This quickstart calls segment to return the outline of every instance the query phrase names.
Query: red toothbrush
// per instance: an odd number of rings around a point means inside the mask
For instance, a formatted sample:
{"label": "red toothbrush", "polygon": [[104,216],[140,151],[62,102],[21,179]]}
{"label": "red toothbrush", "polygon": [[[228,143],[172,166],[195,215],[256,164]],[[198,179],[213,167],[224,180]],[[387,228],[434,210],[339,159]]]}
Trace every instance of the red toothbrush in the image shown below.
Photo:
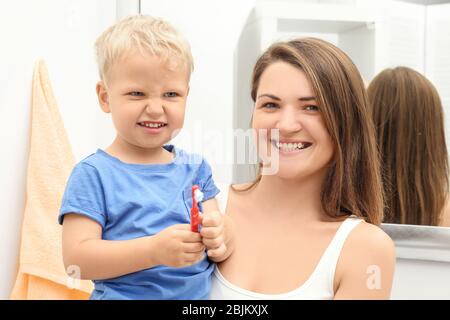
{"label": "red toothbrush", "polygon": [[191,219],[191,231],[194,232],[198,232],[199,218],[199,210],[198,203],[202,201],[203,199],[203,193],[202,193],[197,185],[193,185],[192,188],[192,198]]}

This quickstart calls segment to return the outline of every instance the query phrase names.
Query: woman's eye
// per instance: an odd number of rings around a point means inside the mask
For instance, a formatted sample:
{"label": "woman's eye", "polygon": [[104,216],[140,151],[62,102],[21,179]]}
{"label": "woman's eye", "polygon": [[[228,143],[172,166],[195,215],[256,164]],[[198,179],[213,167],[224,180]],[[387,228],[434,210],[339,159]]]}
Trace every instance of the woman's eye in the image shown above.
{"label": "woman's eye", "polygon": [[134,97],[140,97],[144,96],[144,93],[142,92],[131,92],[128,94]]}
{"label": "woman's eye", "polygon": [[273,103],[266,103],[262,105],[263,108],[272,109],[278,108],[278,105]]}
{"label": "woman's eye", "polygon": [[319,109],[317,106],[313,105],[307,105],[306,107],[305,105],[305,110],[310,111],[318,111]]}
{"label": "woman's eye", "polygon": [[164,96],[169,98],[178,97],[178,94],[175,92],[168,92],[164,94]]}

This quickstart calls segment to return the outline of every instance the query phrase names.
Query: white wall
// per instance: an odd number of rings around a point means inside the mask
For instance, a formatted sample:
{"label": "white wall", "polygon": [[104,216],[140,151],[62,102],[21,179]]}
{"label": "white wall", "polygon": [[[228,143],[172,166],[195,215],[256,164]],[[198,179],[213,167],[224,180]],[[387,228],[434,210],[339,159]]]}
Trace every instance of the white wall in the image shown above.
{"label": "white wall", "polygon": [[96,100],[95,87],[97,76],[93,45],[96,38],[102,30],[114,22],[116,15],[115,0],[38,0],[22,0],[20,1],[2,1],[0,5],[0,37],[2,44],[0,64],[0,136],[2,143],[0,163],[0,192],[1,196],[0,213],[0,299],[8,298],[16,273],[20,240],[20,232],[25,200],[25,186],[30,113],[31,83],[34,62],[40,57],[46,61],[53,88],[75,156],[79,160],[93,152],[99,147],[104,147],[113,139],[114,133],[108,117],[101,112]]}

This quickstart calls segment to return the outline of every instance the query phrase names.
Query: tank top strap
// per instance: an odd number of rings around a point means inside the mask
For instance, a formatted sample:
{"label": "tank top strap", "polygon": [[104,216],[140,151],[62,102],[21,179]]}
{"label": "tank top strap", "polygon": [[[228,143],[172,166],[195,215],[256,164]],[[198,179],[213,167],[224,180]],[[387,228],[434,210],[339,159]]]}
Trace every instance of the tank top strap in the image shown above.
{"label": "tank top strap", "polygon": [[326,276],[322,278],[330,291],[333,292],[334,282],[334,277],[338,261],[343,247],[346,240],[351,232],[363,219],[354,216],[350,216],[344,221],[338,229],[335,235],[327,248],[322,257],[317,268],[318,273]]}

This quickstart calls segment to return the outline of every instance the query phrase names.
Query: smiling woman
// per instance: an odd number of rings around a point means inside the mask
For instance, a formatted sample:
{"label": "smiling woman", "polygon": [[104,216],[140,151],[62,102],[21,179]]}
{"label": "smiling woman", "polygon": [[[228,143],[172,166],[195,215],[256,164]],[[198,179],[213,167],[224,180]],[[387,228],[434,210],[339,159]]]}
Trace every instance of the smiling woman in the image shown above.
{"label": "smiling woman", "polygon": [[257,130],[269,128],[278,130],[279,139],[268,136],[269,147],[274,152],[279,152],[279,166],[277,176],[291,179],[304,177],[321,170],[324,174],[333,155],[333,143],[321,116],[314,93],[304,73],[297,68],[283,61],[271,63],[261,75],[253,118],[253,128]]}
{"label": "smiling woman", "polygon": [[[216,267],[210,299],[387,299],[390,294],[395,263],[395,249],[392,241],[377,225],[382,221],[383,209],[382,187],[374,132],[363,82],[356,67],[344,52],[327,42],[312,37],[274,44],[261,55],[254,68],[251,94],[255,104],[253,114],[252,126],[260,138],[257,145],[259,155],[267,149],[278,157],[278,167],[275,173],[268,175],[262,169],[255,183],[231,186],[225,213],[234,219],[235,230],[234,253]],[[265,168],[268,161],[263,160],[260,167]]]}

